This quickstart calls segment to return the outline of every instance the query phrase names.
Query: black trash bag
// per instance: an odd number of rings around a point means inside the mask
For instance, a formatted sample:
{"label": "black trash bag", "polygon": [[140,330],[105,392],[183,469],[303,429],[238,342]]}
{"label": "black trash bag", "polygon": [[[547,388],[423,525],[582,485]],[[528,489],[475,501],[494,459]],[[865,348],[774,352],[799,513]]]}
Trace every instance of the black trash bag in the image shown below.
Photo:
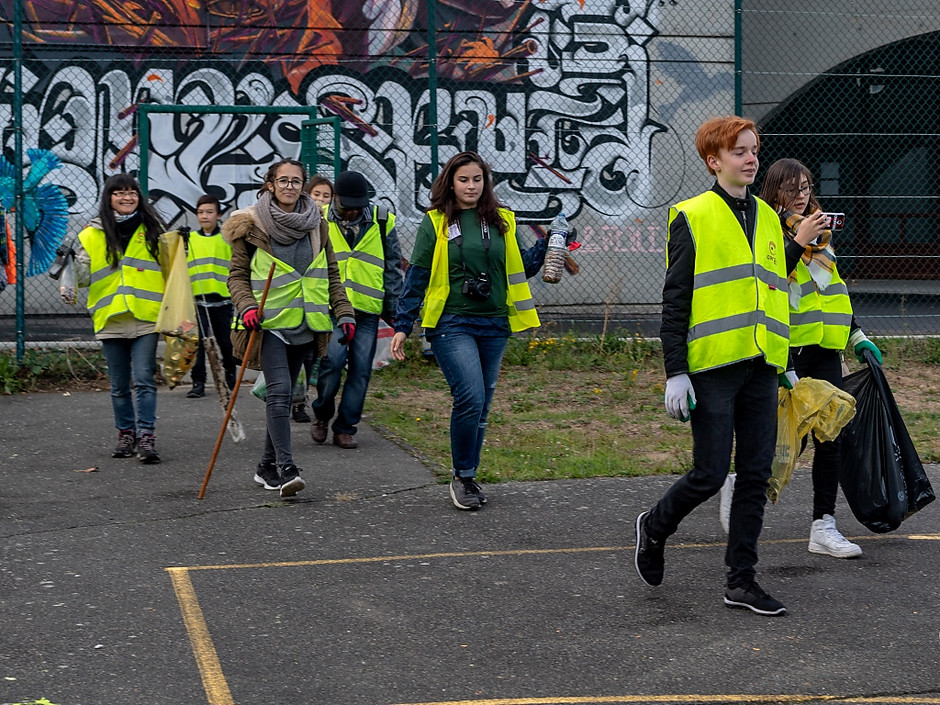
{"label": "black trash bag", "polygon": [[934,500],[935,495],[899,411],[881,367],[869,351],[863,351],[867,367],[845,378],[844,389],[856,399],[856,415],[843,430],[841,435],[842,463],[840,470],[840,483],[849,505],[857,520],[875,533],[884,533],[898,528],[903,520]]}

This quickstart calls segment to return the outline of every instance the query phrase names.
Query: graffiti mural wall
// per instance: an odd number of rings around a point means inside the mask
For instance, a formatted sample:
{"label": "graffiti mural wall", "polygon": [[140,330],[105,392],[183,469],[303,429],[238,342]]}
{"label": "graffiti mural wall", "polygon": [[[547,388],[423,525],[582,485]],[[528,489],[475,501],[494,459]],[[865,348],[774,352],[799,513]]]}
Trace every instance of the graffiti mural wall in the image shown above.
{"label": "graffiti mural wall", "polygon": [[[727,3],[631,2],[624,0],[435,0],[374,0],[357,4],[341,0],[140,0],[133,2],[34,0],[24,16],[23,146],[44,148],[57,154],[65,166],[47,178],[65,189],[75,232],[96,207],[100,184],[115,170],[139,172],[141,150],[148,150],[148,187],[162,214],[174,224],[193,223],[192,205],[203,192],[217,193],[229,209],[252,202],[265,167],[280,156],[299,156],[302,115],[151,114],[149,144],[138,144],[139,105],[309,106],[315,116],[340,116],[342,165],[366,173],[379,199],[398,213],[406,254],[426,205],[431,176],[431,134],[437,133],[440,163],[462,149],[478,150],[493,166],[499,196],[525,225],[546,226],[560,210],[579,228],[581,273],[555,286],[536,284],[541,304],[657,304],[660,298],[664,258],[666,207],[710,183],[691,144],[695,128],[708,117],[733,111],[733,15]],[[4,62],[1,113],[4,155],[13,154],[11,65]],[[436,123],[430,108],[429,80],[436,80]],[[434,56],[429,51],[428,15],[435,19]],[[0,3],[7,23],[13,3]],[[0,39],[5,47],[10,40],[8,23]],[[535,231],[525,227],[522,237],[533,240]]]}

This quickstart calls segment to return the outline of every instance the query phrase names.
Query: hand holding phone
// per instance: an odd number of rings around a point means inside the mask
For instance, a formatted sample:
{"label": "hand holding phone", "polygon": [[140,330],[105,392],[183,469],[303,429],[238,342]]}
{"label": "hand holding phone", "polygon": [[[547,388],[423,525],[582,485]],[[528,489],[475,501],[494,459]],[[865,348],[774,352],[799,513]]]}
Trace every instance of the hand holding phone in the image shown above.
{"label": "hand holding phone", "polygon": [[826,218],[827,222],[826,228],[832,231],[840,231],[843,229],[845,221],[845,213],[830,213],[828,212],[823,214]]}

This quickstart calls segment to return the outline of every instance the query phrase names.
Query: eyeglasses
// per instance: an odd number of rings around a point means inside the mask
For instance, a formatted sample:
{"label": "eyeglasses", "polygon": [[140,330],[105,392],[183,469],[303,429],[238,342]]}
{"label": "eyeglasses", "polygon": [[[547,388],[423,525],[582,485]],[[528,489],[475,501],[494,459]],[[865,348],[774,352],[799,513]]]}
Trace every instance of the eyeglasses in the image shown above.
{"label": "eyeglasses", "polygon": [[811,195],[813,192],[813,186],[810,184],[806,184],[796,188],[790,188],[785,191],[791,195],[795,195],[798,193],[801,195]]}
{"label": "eyeglasses", "polygon": [[112,196],[121,198],[128,197],[138,197],[138,192],[130,188],[125,190],[116,190],[112,192]]}
{"label": "eyeglasses", "polygon": [[275,179],[274,183],[280,188],[285,189],[300,189],[303,185],[303,180],[299,179],[289,179],[285,177],[280,177],[282,178]]}

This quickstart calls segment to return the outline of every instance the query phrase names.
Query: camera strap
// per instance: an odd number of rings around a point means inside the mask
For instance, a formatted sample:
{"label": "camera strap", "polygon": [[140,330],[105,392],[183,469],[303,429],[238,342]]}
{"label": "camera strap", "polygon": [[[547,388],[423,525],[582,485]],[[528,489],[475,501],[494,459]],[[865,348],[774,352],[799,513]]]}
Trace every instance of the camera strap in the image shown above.
{"label": "camera strap", "polygon": [[[482,233],[482,240],[486,261],[486,272],[483,274],[488,273],[490,264],[489,257],[489,252],[491,243],[488,224],[485,221],[481,223]],[[454,239],[457,245],[460,256],[460,261],[461,267],[465,274],[469,274],[465,261],[462,249],[463,237],[458,220],[453,223],[451,227],[455,227],[458,234]]]}

